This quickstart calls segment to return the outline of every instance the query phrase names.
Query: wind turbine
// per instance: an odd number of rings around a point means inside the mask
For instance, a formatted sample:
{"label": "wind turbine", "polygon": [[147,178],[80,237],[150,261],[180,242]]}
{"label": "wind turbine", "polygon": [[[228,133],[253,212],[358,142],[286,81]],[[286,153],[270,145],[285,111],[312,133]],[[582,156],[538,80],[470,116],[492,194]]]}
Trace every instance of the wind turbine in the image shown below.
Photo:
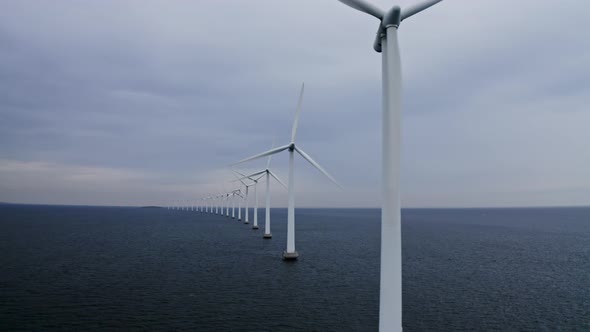
{"label": "wind turbine", "polygon": [[[237,181],[239,181],[243,184],[245,188],[244,197],[245,203],[245,207],[244,211],[245,213],[245,217],[244,224],[248,224],[249,222],[249,203],[248,199],[249,191],[249,187],[253,186],[256,187],[257,181],[250,179],[248,179],[254,182],[250,183],[247,183],[242,180],[238,175],[242,175],[241,173],[237,171],[232,169],[232,171]],[[253,229],[259,229],[258,228],[257,222],[255,224],[255,228],[253,226]],[[256,194],[256,203],[257,201],[257,192]],[[257,209],[257,204],[255,209],[256,211]],[[257,221],[257,218],[255,218],[256,220]]]}
{"label": "wind turbine", "polygon": [[[277,175],[270,170],[270,166],[272,155],[269,155],[267,162],[266,168],[260,171],[251,174],[247,176],[241,175],[245,178],[251,179],[252,177],[261,176],[257,178],[266,177],[266,197],[265,220],[265,230],[263,238],[268,239],[272,238],[270,218],[270,178],[271,176],[278,182],[286,189],[288,189],[283,182],[279,179]],[[275,146],[273,141],[273,145],[271,148]]]}
{"label": "wind turbine", "polygon": [[230,217],[229,206],[230,208],[229,196],[230,198],[230,194],[229,192],[225,194],[224,195],[225,199],[226,211],[226,217],[228,218]]}
{"label": "wind turbine", "polygon": [[402,263],[401,249],[400,176],[401,145],[402,91],[401,63],[398,39],[398,29],[402,21],[434,5],[443,0],[427,0],[402,10],[399,6],[394,6],[386,11],[362,0],[338,0],[346,5],[375,17],[380,21],[374,45],[375,51],[382,52],[382,82],[383,96],[382,137],[382,190],[381,249],[380,302],[380,331],[402,331],[402,275],[401,271]]}
{"label": "wind turbine", "polygon": [[238,202],[238,221],[241,221],[241,203],[243,199],[243,197],[242,193],[241,188],[236,191],[236,194]]}
{"label": "wind turbine", "polygon": [[230,192],[228,197],[231,201],[232,208],[231,213],[231,218],[234,219],[235,219],[235,205],[237,193],[238,190],[234,190]]}
{"label": "wind turbine", "polygon": [[211,213],[217,215],[219,212],[219,195],[214,195],[216,196],[212,196],[211,205]]}
{"label": "wind turbine", "polygon": [[[235,170],[233,170],[234,172],[243,177],[241,178],[238,177],[238,180],[243,183],[246,187],[246,204],[248,203],[247,199],[248,187],[252,186],[254,187],[255,199],[254,212],[253,210],[254,219],[252,229],[255,230],[259,229],[258,222],[258,202],[257,185],[259,181],[262,176],[255,178],[245,176],[241,173]],[[246,185],[246,184],[241,180],[246,178],[253,182],[253,184]],[[246,219],[245,223],[248,223],[248,215],[247,206],[246,208]]]}
{"label": "wind turbine", "polygon": [[[235,170],[231,169],[232,173],[236,179],[240,181],[245,188],[244,196],[245,202],[245,219],[244,223],[246,224],[250,223],[249,222],[248,214],[249,216],[248,209],[248,188],[249,186],[243,181],[241,181],[237,175]],[[241,191],[241,186],[240,189]]]}
{"label": "wind turbine", "polygon": [[248,158],[242,160],[236,163],[237,164],[275,154],[288,149],[289,155],[289,170],[288,193],[288,207],[287,230],[287,247],[283,254],[283,260],[295,260],[299,255],[295,248],[295,222],[294,207],[295,203],[294,190],[294,154],[295,150],[299,154],[313,166],[326,176],[339,187],[341,187],[332,176],[328,174],[325,170],[306,153],[300,148],[295,145],[295,140],[301,108],[304,90],[304,84],[302,84],[296,111],[291,134],[291,142],[287,145],[281,146]]}

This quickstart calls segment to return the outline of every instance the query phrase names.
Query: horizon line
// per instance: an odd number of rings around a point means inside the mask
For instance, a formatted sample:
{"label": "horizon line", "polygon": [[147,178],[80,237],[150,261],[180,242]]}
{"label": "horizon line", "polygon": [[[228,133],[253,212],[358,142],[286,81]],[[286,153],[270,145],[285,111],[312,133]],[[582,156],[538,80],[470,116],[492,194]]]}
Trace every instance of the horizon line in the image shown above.
{"label": "horizon line", "polygon": [[[402,209],[503,209],[550,208],[590,208],[590,204],[588,205],[549,205],[527,206],[450,206],[441,207],[437,206],[416,206],[402,207]],[[90,204],[67,204],[59,203],[61,204],[43,203],[24,203],[4,202],[0,202],[0,206],[5,205],[27,205],[50,206],[60,206],[83,207],[109,207],[132,208],[143,208],[147,207],[166,208],[169,206],[155,205],[112,205],[100,204],[96,205]],[[367,207],[341,207],[329,206],[321,207],[299,206],[296,208],[311,209],[381,209],[381,206]],[[286,206],[282,207],[271,207],[271,209],[286,209]],[[249,209],[253,209],[253,207],[249,207]]]}

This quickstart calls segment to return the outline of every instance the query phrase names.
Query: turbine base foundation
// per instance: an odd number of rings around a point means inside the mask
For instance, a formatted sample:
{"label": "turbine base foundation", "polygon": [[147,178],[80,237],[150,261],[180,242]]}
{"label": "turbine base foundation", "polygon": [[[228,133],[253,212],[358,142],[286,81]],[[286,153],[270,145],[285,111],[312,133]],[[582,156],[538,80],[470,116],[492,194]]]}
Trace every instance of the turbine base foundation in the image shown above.
{"label": "turbine base foundation", "polygon": [[259,228],[259,227],[255,225],[251,228],[254,230],[260,229]]}
{"label": "turbine base foundation", "polygon": [[295,260],[297,259],[299,255],[297,251],[295,251],[290,253],[286,251],[283,251],[283,257],[282,255],[283,260],[289,261],[290,260]]}
{"label": "turbine base foundation", "polygon": [[263,236],[264,239],[268,239],[272,238],[272,234],[270,233],[265,233]]}
{"label": "turbine base foundation", "polygon": [[249,221],[244,221],[244,224],[249,224]]}

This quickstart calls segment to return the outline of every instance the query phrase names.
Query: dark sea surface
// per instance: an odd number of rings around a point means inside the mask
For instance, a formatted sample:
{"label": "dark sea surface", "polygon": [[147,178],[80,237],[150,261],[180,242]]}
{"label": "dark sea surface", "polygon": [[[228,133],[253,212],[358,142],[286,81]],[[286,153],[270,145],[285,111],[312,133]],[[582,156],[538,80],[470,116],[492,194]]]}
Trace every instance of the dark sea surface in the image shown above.
{"label": "dark sea surface", "polygon": [[[0,205],[0,331],[95,330],[304,331],[376,331],[378,326],[380,211],[376,209],[296,209],[296,245],[301,258],[295,263],[282,262],[281,254],[286,244],[286,209],[272,209],[272,240],[263,240],[264,210],[259,210],[260,229],[256,231],[249,225],[217,215],[168,209]],[[590,208],[524,209],[409,209],[403,211],[403,323],[405,331],[590,331]]]}

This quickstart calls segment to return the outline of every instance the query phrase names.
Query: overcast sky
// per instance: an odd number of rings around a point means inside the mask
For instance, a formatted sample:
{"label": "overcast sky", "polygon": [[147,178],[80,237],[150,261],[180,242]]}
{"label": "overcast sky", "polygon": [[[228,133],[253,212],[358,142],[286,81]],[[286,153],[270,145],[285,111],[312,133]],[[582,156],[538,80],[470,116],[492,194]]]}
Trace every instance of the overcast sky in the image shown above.
{"label": "overcast sky", "polygon": [[[373,207],[380,206],[381,110],[381,56],[371,48],[378,21],[335,0],[81,1],[1,0],[0,5],[0,201],[59,204],[132,205],[166,204],[173,199],[192,199],[234,188],[226,165],[270,148],[274,136],[278,145],[288,143],[301,82],[306,85],[297,143],[345,186],[343,192],[299,157],[296,161],[296,206]],[[402,198],[404,207],[454,207],[590,205],[590,42],[587,25],[590,3],[586,1],[490,0],[447,0],[402,23],[400,30],[404,87]],[[283,180],[287,180],[287,153],[275,156],[271,166]],[[273,206],[286,206],[286,191],[273,182]],[[242,165],[244,171],[264,168],[265,159]],[[384,8],[393,3],[379,0],[374,2]],[[398,0],[402,8],[414,1]]]}

